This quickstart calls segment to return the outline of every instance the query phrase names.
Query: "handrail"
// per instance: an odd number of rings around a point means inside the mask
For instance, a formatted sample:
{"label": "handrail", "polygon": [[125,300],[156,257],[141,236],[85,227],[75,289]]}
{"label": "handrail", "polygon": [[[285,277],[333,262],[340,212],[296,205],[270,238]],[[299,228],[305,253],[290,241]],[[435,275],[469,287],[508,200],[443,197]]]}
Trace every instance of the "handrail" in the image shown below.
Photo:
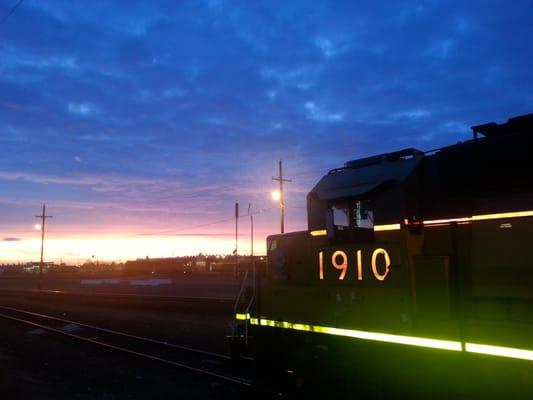
{"label": "handrail", "polygon": [[[256,273],[255,262],[253,258],[252,259],[252,295],[250,300],[245,310],[245,314],[247,317],[250,313],[250,309],[255,300],[256,292]],[[248,318],[246,318],[245,323],[245,342],[247,345],[248,341]]]}
{"label": "handrail", "polygon": [[[244,291],[245,284],[247,280],[248,273],[248,269],[246,269],[245,272],[244,276],[242,280],[240,289],[234,305],[233,315],[237,314],[238,305],[241,297]],[[232,331],[232,337],[234,340],[235,336],[236,326],[236,322],[235,318],[233,318]]]}

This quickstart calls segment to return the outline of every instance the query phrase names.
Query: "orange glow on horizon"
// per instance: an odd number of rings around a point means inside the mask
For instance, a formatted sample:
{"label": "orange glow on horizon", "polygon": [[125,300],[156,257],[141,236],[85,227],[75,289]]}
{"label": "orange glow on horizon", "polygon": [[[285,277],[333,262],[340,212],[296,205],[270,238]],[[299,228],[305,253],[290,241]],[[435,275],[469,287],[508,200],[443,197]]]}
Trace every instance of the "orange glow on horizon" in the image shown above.
{"label": "orange glow on horizon", "polygon": [[[213,224],[205,223],[200,219],[194,222],[169,220],[165,222],[148,220],[145,224],[140,224],[136,221],[125,221],[118,225],[111,219],[104,224],[97,218],[89,223],[79,224],[66,217],[61,218],[57,216],[46,225],[44,241],[44,261],[49,262],[73,264],[79,265],[89,261],[114,261],[123,262],[140,258],[161,258],[196,255],[200,253],[208,255],[231,255],[235,248],[234,220]],[[38,262],[40,258],[41,240],[41,229],[34,230],[34,225],[40,222],[32,220],[31,224],[7,224],[0,227],[0,260],[0,264]],[[259,214],[255,221],[254,238],[254,252],[257,256],[266,254],[266,236],[272,233],[275,224],[269,213]],[[239,222],[239,254],[246,255],[250,253],[250,223],[246,218]],[[300,228],[289,226],[293,230]],[[273,207],[272,214],[277,211]]]}
{"label": "orange glow on horizon", "polygon": [[[45,261],[60,261],[78,264],[89,260],[112,261],[123,261],[146,257],[153,258],[195,255],[200,253],[207,254],[232,254],[235,245],[233,237],[211,237],[183,236],[178,237],[162,236],[111,236],[101,235],[86,237],[55,237],[45,238],[44,249]],[[40,237],[32,237],[24,240],[0,242],[0,263],[35,261],[39,259],[40,253]],[[254,242],[254,248],[257,254],[264,254],[266,250],[266,245],[263,238],[256,238]],[[242,237],[239,241],[240,254],[248,254],[250,246],[250,239]]]}

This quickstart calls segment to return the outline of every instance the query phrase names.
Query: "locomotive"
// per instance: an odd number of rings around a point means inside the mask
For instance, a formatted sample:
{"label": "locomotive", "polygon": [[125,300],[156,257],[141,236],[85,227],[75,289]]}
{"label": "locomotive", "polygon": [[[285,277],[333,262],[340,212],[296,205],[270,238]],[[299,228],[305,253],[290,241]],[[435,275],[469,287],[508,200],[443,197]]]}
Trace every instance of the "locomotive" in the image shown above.
{"label": "locomotive", "polygon": [[345,166],[329,171],[307,195],[308,230],[269,236],[267,240],[267,269],[264,277],[256,280],[248,298],[240,297],[236,305],[236,364],[248,354],[255,359],[256,380],[285,393],[335,396],[339,398],[440,397],[514,397],[533,398],[533,113],[509,119],[505,124],[488,123],[472,127],[473,139],[427,152],[411,148],[346,162]]}

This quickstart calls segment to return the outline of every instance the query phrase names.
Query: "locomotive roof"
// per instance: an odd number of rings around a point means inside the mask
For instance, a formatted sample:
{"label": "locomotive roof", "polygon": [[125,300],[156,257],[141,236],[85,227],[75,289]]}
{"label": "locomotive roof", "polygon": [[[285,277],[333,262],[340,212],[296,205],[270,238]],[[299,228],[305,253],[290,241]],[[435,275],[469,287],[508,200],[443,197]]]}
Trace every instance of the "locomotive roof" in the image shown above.
{"label": "locomotive roof", "polygon": [[533,113],[511,118],[505,123],[501,124],[497,124],[493,122],[479,125],[472,127],[474,134],[480,133],[487,137],[504,136],[502,135],[531,133],[533,128]]}
{"label": "locomotive roof", "polygon": [[397,152],[389,153],[347,162],[344,167],[332,170],[319,181],[317,185],[313,188],[312,192],[316,193],[319,199],[326,200],[361,196],[377,190],[387,184],[404,181],[415,169],[423,157],[423,153],[415,149],[407,149]]}
{"label": "locomotive roof", "polygon": [[[386,185],[404,183],[426,156],[421,151],[411,148],[391,153],[387,153],[346,162],[344,167],[332,170],[319,181],[309,194],[316,194],[318,198],[323,201],[346,198],[354,198],[369,195]],[[533,113],[509,119],[506,123],[498,124],[494,122],[473,126],[474,137],[477,138],[478,133],[484,135],[485,139],[476,139],[438,149],[436,154],[457,150],[461,148],[470,148],[477,143],[481,143],[488,139],[507,137],[516,135],[533,134]]]}

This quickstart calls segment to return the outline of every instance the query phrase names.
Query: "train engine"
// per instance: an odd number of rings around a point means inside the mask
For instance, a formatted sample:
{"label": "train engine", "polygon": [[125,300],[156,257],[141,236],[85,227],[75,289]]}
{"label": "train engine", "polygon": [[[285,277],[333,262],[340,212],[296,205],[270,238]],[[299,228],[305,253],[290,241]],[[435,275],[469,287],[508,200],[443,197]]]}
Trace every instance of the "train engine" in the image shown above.
{"label": "train engine", "polygon": [[409,149],[346,162],[343,167],[328,172],[307,195],[308,231],[268,236],[267,241],[267,275],[256,283],[255,295],[247,307],[236,312],[240,335],[255,358],[257,379],[288,393],[323,395],[374,397],[533,397],[533,144],[533,114],[510,119],[504,124],[489,123],[472,127],[474,139],[429,152]]}

